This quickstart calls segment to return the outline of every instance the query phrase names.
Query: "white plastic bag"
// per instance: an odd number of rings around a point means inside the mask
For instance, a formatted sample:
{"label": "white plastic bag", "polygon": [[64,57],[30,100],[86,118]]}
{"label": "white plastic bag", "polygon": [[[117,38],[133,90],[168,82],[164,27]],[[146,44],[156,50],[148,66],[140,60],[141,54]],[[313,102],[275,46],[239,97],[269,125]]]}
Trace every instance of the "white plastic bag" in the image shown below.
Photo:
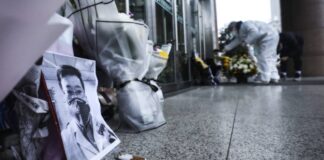
{"label": "white plastic bag", "polygon": [[117,96],[118,101],[119,105],[120,114],[123,120],[124,120],[136,130],[138,131],[142,131],[156,128],[166,123],[162,109],[160,104],[159,97],[153,92],[151,87],[144,83],[136,81],[131,81],[129,84],[119,90]]}

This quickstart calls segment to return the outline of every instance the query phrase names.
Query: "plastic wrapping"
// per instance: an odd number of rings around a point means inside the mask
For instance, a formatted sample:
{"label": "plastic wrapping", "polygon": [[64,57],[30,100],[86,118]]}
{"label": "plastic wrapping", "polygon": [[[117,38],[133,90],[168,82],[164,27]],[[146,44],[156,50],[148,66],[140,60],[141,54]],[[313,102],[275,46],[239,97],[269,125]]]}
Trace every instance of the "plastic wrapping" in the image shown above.
{"label": "plastic wrapping", "polygon": [[[114,1],[112,0],[81,0],[83,1],[75,0],[71,0],[66,2],[65,7],[65,16],[73,22],[74,26],[74,34],[79,44],[85,52],[84,54],[90,58],[96,60],[96,40],[97,36],[96,27],[96,21],[99,19],[103,19],[110,20],[118,18],[118,11]],[[108,38],[104,35],[99,35],[106,38]]]}
{"label": "plastic wrapping", "polygon": [[96,60],[98,66],[105,74],[108,78],[104,85],[110,87],[114,86],[118,88],[117,95],[118,106],[121,118],[135,129],[141,131],[157,127],[165,123],[161,105],[159,99],[154,92],[158,90],[157,86],[154,86],[149,83],[142,81],[147,72],[149,67],[151,50],[148,44],[148,35],[149,31],[148,26],[141,22],[133,20],[127,15],[123,14],[119,14],[115,5],[114,1],[108,1],[96,2],[93,0],[88,0],[80,2],[78,1],[71,1],[66,4],[70,10],[71,14],[67,14],[75,25],[75,34],[77,41],[83,49],[87,57]]}
{"label": "plastic wrapping", "polygon": [[[103,48],[102,46],[98,46],[97,43],[98,39],[102,39],[104,41],[110,38],[106,35],[104,31],[100,33],[97,32],[96,26],[98,20],[114,20],[119,19],[119,14],[114,0],[81,0],[83,1],[75,0],[71,0],[66,2],[65,6],[63,7],[65,10],[64,15],[72,21],[74,25],[74,34],[77,44],[81,47],[82,51],[82,57],[88,58],[97,61],[98,69],[101,70],[99,80],[101,86],[112,87],[113,83],[111,78],[105,73],[110,72],[105,68],[109,68],[99,64],[100,61],[97,52],[97,48]],[[75,54],[80,54],[79,52]]]}
{"label": "plastic wrapping", "polygon": [[31,160],[36,159],[40,156],[42,151],[42,147],[39,147],[44,145],[45,139],[48,135],[47,127],[40,127],[45,125],[49,117],[47,113],[48,109],[47,102],[43,100],[38,98],[38,92],[40,80],[40,76],[41,70],[39,66],[33,66],[15,88],[13,93],[17,99],[14,107],[18,117],[19,124],[20,140],[22,155],[26,160]]}
{"label": "plastic wrapping", "polygon": [[162,46],[162,49],[159,49],[155,51],[151,49],[152,55],[150,59],[150,63],[148,71],[145,76],[145,77],[149,82],[152,85],[157,87],[158,89],[154,94],[156,94],[158,97],[161,105],[163,108],[164,102],[164,97],[161,89],[157,83],[157,81],[156,83],[158,77],[165,68],[166,67],[169,56],[169,53],[171,49],[172,45],[171,44],[167,44]]}
{"label": "plastic wrapping", "polygon": [[149,41],[147,44],[147,53],[152,56],[148,60],[150,61],[148,70],[145,76],[145,81],[131,81],[124,87],[119,90],[117,97],[120,101],[119,100],[119,105],[121,113],[122,118],[129,124],[138,131],[142,131],[155,128],[160,126],[166,123],[166,121],[163,112],[163,107],[164,99],[163,94],[161,89],[155,81],[159,75],[166,66],[168,58],[169,51],[170,53],[171,44],[168,44],[166,48],[167,52],[160,50],[154,52],[152,42]]}
{"label": "plastic wrapping", "polygon": [[165,67],[166,67],[169,56],[169,53],[172,46],[171,44],[167,44],[166,46],[165,44],[165,48],[166,49],[162,50],[164,47],[161,49],[156,50],[158,51],[152,51],[152,56],[150,60],[149,68],[145,76],[145,78],[152,79],[156,80]]}
{"label": "plastic wrapping", "polygon": [[97,41],[98,49],[97,47],[98,59],[99,65],[103,67],[107,71],[108,75],[112,78],[115,85],[119,85],[127,81],[136,79],[142,79],[148,70],[149,60],[150,55],[146,52],[147,48],[148,32],[148,27],[144,24],[140,22],[135,21],[126,16],[120,16],[120,20],[116,21],[97,21],[97,30],[98,36]]}
{"label": "plastic wrapping", "polygon": [[166,123],[165,120],[160,102],[159,98],[152,90],[150,86],[141,82],[136,81],[132,81],[127,85],[118,91],[117,97],[119,105],[120,114],[123,120],[124,120],[135,129],[138,131],[142,131],[150,129],[156,128]]}
{"label": "plastic wrapping", "polygon": [[[126,17],[122,18],[128,21],[107,21],[104,23],[98,23],[97,26],[98,30],[111,28],[110,32],[105,35],[109,35],[110,39],[103,49],[99,48],[98,47],[100,60],[106,60],[99,62],[109,69],[109,74],[117,85],[119,89],[117,93],[118,105],[121,117],[124,120],[136,130],[139,131],[155,128],[165,123],[165,119],[162,110],[161,104],[159,98],[155,93],[159,89],[148,82],[141,82],[147,72],[150,60],[151,45],[147,45],[148,33],[148,29],[146,25],[142,23],[134,21]],[[100,40],[97,45],[102,46]]]}

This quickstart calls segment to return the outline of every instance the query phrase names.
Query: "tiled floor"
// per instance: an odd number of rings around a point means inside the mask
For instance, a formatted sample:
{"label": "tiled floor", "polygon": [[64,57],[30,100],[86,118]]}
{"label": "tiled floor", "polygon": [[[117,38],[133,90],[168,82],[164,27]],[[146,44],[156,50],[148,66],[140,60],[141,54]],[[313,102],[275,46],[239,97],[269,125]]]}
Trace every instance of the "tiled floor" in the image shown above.
{"label": "tiled floor", "polygon": [[[250,86],[239,86],[201,87],[166,99],[164,111],[167,120],[167,124],[157,129],[137,134],[117,133],[122,142],[114,152],[124,152],[142,156],[150,160],[221,160],[230,159],[235,160],[239,159],[248,160],[275,159],[273,160],[283,159],[296,160],[303,159],[308,160],[313,159],[324,160],[324,85]],[[108,157],[113,157],[113,153]]]}

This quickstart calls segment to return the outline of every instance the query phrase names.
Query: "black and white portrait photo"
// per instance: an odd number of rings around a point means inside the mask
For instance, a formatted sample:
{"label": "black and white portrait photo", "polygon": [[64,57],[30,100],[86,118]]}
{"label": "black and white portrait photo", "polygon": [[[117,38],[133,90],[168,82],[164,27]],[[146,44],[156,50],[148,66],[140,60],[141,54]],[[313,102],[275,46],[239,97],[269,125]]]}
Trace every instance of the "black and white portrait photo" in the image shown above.
{"label": "black and white portrait photo", "polygon": [[47,86],[50,91],[52,101],[54,105],[59,122],[60,129],[66,155],[69,160],[79,159],[77,160],[99,159],[106,155],[110,151],[120,143],[120,141],[102,118],[97,93],[97,87],[98,83],[95,72],[95,62],[90,60],[73,57],[69,57],[55,54],[47,54],[44,56],[43,69]]}

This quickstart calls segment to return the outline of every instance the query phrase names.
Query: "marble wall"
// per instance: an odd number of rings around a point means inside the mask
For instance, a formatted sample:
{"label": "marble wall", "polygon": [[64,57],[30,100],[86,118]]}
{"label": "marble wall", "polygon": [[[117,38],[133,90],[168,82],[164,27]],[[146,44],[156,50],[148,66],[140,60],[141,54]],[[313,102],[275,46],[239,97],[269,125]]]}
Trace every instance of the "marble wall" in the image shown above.
{"label": "marble wall", "polygon": [[303,72],[304,76],[324,76],[324,0],[281,0],[281,4],[282,22],[283,31],[293,31],[298,33],[304,36],[305,44],[304,48],[303,63],[304,61]]}

